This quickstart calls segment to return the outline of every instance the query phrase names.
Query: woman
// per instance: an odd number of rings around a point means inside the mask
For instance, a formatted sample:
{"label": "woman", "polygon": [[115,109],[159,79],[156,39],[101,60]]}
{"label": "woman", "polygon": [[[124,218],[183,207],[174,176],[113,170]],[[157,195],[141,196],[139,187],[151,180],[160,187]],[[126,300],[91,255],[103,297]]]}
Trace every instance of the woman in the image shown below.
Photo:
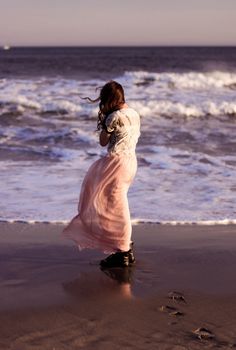
{"label": "woman", "polygon": [[131,236],[132,231],[127,194],[129,187],[133,180],[137,170],[137,161],[135,151],[136,146],[140,133],[140,119],[138,113],[127,105],[125,100],[123,87],[118,83],[114,81],[110,81],[103,86],[100,92],[100,96],[91,102],[99,102],[99,109],[97,126],[100,133],[100,146],[108,146],[108,154],[92,164],[87,173],[82,184],[78,208],[78,214],[63,231],[66,236],[74,240],[80,249],[87,248],[97,248],[106,253],[113,253],[99,263],[103,267],[129,266],[135,262],[132,249]]}

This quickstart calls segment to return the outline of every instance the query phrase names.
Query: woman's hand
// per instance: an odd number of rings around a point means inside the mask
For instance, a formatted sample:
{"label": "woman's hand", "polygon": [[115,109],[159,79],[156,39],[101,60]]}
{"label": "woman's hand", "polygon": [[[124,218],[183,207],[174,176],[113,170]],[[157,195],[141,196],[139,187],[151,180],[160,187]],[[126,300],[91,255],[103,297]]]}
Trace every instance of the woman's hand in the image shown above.
{"label": "woman's hand", "polygon": [[110,137],[111,134],[106,132],[104,129],[103,129],[100,134],[100,139],[99,137],[100,145],[102,146],[106,146],[108,144]]}

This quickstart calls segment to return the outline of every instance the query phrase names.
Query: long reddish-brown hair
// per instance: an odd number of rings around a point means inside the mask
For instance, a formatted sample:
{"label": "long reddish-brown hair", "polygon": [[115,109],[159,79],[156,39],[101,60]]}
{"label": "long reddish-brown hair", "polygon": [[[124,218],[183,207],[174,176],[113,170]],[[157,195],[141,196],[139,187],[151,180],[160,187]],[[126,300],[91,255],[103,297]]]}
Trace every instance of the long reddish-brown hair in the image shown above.
{"label": "long reddish-brown hair", "polygon": [[98,98],[94,100],[87,98],[90,102],[98,102],[99,100],[99,109],[97,123],[97,129],[100,130],[107,116],[113,112],[121,108],[121,106],[125,103],[125,99],[124,92],[122,85],[115,81],[112,80],[108,82],[101,88],[100,93]]}

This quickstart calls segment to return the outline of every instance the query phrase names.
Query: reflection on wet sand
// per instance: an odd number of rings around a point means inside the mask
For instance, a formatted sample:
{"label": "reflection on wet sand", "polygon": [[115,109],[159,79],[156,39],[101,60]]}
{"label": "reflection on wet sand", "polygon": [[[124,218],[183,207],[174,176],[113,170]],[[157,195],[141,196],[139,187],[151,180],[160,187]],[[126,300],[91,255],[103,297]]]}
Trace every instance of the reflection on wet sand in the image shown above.
{"label": "reflection on wet sand", "polygon": [[105,297],[109,299],[115,297],[121,297],[126,299],[133,298],[132,289],[132,285],[134,269],[130,267],[124,268],[117,268],[100,268],[103,274],[100,274],[95,271],[91,272],[87,272],[81,273],[79,277],[71,281],[62,283],[64,291],[71,295],[71,296],[79,299],[85,296],[91,301],[95,296],[96,299]]}
{"label": "reflection on wet sand", "polygon": [[102,271],[109,277],[117,282],[117,287],[119,287],[120,293],[123,297],[129,298],[133,298],[131,286],[132,283],[133,269],[132,267],[127,267],[121,268],[117,267],[115,268],[101,268]]}

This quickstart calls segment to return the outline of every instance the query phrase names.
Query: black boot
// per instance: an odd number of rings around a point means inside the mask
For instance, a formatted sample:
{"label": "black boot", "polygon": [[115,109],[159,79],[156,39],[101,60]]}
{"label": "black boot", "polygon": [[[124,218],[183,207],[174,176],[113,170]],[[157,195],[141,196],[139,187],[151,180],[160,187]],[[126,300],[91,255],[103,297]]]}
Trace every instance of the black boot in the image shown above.
{"label": "black boot", "polygon": [[104,268],[115,267],[128,267],[129,265],[129,251],[127,252],[117,252],[110,255],[106,258],[100,261],[100,266]]}
{"label": "black boot", "polygon": [[129,264],[134,264],[136,261],[134,255],[133,248],[134,242],[131,242],[130,245],[130,250],[128,251],[129,259]]}

